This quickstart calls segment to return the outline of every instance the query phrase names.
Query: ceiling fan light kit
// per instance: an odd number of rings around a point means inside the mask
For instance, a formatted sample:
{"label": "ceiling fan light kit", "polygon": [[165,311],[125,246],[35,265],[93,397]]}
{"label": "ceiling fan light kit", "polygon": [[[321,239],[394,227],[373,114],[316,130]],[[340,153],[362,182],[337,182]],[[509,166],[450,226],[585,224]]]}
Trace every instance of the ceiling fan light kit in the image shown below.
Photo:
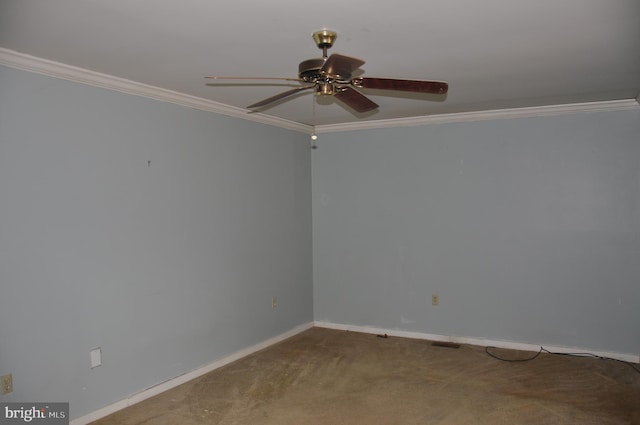
{"label": "ceiling fan light kit", "polygon": [[[313,32],[312,37],[318,48],[322,50],[323,54],[322,58],[307,59],[299,63],[298,70],[298,78],[280,78],[280,80],[297,81],[302,85],[247,106],[247,109],[257,110],[305,90],[314,90],[317,96],[333,96],[340,101],[358,113],[365,113],[376,109],[380,106],[363,94],[358,89],[371,89],[445,95],[448,90],[448,83],[443,81],[417,80],[360,77],[352,78],[353,73],[366,62],[361,59],[336,53],[328,56],[327,50],[333,46],[337,37],[337,32],[326,29]],[[273,80],[278,78],[252,77],[204,77],[212,79],[242,79]]]}

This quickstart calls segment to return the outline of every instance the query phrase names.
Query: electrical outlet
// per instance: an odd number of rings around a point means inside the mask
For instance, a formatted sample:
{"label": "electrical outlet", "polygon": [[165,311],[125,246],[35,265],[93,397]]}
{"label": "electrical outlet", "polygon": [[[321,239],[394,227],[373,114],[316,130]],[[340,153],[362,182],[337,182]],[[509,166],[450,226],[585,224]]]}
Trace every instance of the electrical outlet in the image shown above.
{"label": "electrical outlet", "polygon": [[278,302],[277,297],[272,297],[272,308],[276,308],[278,304]]}
{"label": "electrical outlet", "polygon": [[439,305],[439,296],[435,294],[433,295],[432,296],[432,305]]}
{"label": "electrical outlet", "polygon": [[12,374],[8,374],[0,377],[1,386],[1,390],[2,394],[8,394],[12,392],[13,392],[13,387]]}

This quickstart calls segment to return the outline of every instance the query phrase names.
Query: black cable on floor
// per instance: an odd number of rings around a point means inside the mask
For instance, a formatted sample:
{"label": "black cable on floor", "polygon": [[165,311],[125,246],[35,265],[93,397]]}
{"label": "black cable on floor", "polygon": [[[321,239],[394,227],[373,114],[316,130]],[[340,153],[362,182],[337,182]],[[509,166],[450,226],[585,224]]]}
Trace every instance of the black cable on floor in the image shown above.
{"label": "black cable on floor", "polygon": [[548,350],[541,346],[539,351],[533,356],[529,358],[523,359],[509,359],[498,356],[494,354],[489,351],[490,349],[494,349],[497,347],[485,347],[485,352],[490,356],[498,360],[508,362],[523,362],[530,361],[535,359],[543,352],[554,355],[568,356],[575,357],[587,357],[596,358],[604,360],[611,360],[619,362],[624,364],[630,367],[638,373],[640,373],[640,369],[630,362],[608,357],[600,356],[590,353],[568,353],[552,352]]}
{"label": "black cable on floor", "polygon": [[533,357],[522,359],[508,359],[500,357],[490,352],[489,349],[494,349],[498,347],[485,347],[485,352],[490,356],[501,361],[510,362],[524,362],[533,360],[539,356],[542,352],[543,350],[541,346],[540,350]]}
{"label": "black cable on floor", "polygon": [[638,373],[640,373],[640,369],[636,367],[633,363],[613,358],[601,356],[590,353],[568,353],[552,352],[541,347],[541,350],[549,354],[565,356],[580,357],[590,357],[605,360],[610,360],[625,364],[633,369]]}

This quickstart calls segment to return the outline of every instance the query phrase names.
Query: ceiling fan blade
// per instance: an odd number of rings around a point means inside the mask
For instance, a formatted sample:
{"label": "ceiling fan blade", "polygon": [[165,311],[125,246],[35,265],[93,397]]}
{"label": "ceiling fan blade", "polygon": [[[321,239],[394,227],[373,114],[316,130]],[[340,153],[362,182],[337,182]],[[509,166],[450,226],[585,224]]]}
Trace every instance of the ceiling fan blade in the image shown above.
{"label": "ceiling fan blade", "polygon": [[295,78],[265,77],[247,77],[225,76],[205,76],[204,79],[225,80],[269,80],[292,81],[296,81],[300,82],[304,80],[299,78]]}
{"label": "ceiling fan blade", "polygon": [[353,72],[365,63],[365,61],[357,58],[338,54],[333,54],[328,57],[321,69],[325,73],[339,79],[344,79],[348,80]]}
{"label": "ceiling fan blade", "polygon": [[266,86],[271,87],[275,86],[294,87],[298,86],[291,83],[283,82],[277,83],[279,82],[251,82],[253,83],[247,82],[218,82],[214,83],[205,83],[206,86],[215,87],[264,87]]}
{"label": "ceiling fan blade", "polygon": [[340,89],[333,95],[338,99],[346,104],[353,109],[358,112],[367,112],[375,109],[379,107],[379,105],[372,101],[370,99],[351,87],[347,86]]}
{"label": "ceiling fan blade", "polygon": [[306,89],[310,89],[315,87],[315,85],[311,85],[309,86],[301,86],[281,93],[270,97],[247,107],[247,109],[256,109],[277,101],[291,95]]}
{"label": "ceiling fan blade", "polygon": [[448,90],[448,83],[441,81],[408,80],[402,79],[374,78],[364,77],[355,78],[350,82],[354,87],[387,90],[392,90],[413,92],[435,94],[446,94]]}

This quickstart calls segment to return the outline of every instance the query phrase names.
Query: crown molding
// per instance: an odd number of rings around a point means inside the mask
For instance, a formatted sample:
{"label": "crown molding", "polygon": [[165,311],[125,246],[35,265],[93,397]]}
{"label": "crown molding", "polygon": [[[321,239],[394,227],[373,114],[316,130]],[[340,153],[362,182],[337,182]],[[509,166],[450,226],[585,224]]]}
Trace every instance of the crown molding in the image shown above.
{"label": "crown molding", "polygon": [[0,48],[0,65],[89,85],[175,104],[190,108],[243,119],[305,133],[310,133],[313,129],[307,125],[280,118],[254,112],[244,109],[189,95],[97,72],[25,54],[8,49]]}
{"label": "crown molding", "polygon": [[[25,54],[0,47],[0,64],[5,66],[84,84],[180,105],[186,107],[238,118],[309,134],[315,130],[312,126],[268,115],[165,89],[41,58]],[[319,125],[315,127],[316,134],[324,133],[426,125],[515,118],[525,118],[579,113],[630,110],[640,110],[640,94],[634,99],[516,108],[445,114],[394,119],[362,121],[336,124]]]}
{"label": "crown molding", "polygon": [[554,105],[505,109],[445,114],[384,120],[367,121],[322,125],[316,127],[316,133],[342,132],[369,129],[375,129],[397,127],[418,126],[432,124],[455,123],[488,120],[550,116],[569,114],[595,112],[606,112],[626,110],[640,110],[640,95],[637,99],[633,99]]}

